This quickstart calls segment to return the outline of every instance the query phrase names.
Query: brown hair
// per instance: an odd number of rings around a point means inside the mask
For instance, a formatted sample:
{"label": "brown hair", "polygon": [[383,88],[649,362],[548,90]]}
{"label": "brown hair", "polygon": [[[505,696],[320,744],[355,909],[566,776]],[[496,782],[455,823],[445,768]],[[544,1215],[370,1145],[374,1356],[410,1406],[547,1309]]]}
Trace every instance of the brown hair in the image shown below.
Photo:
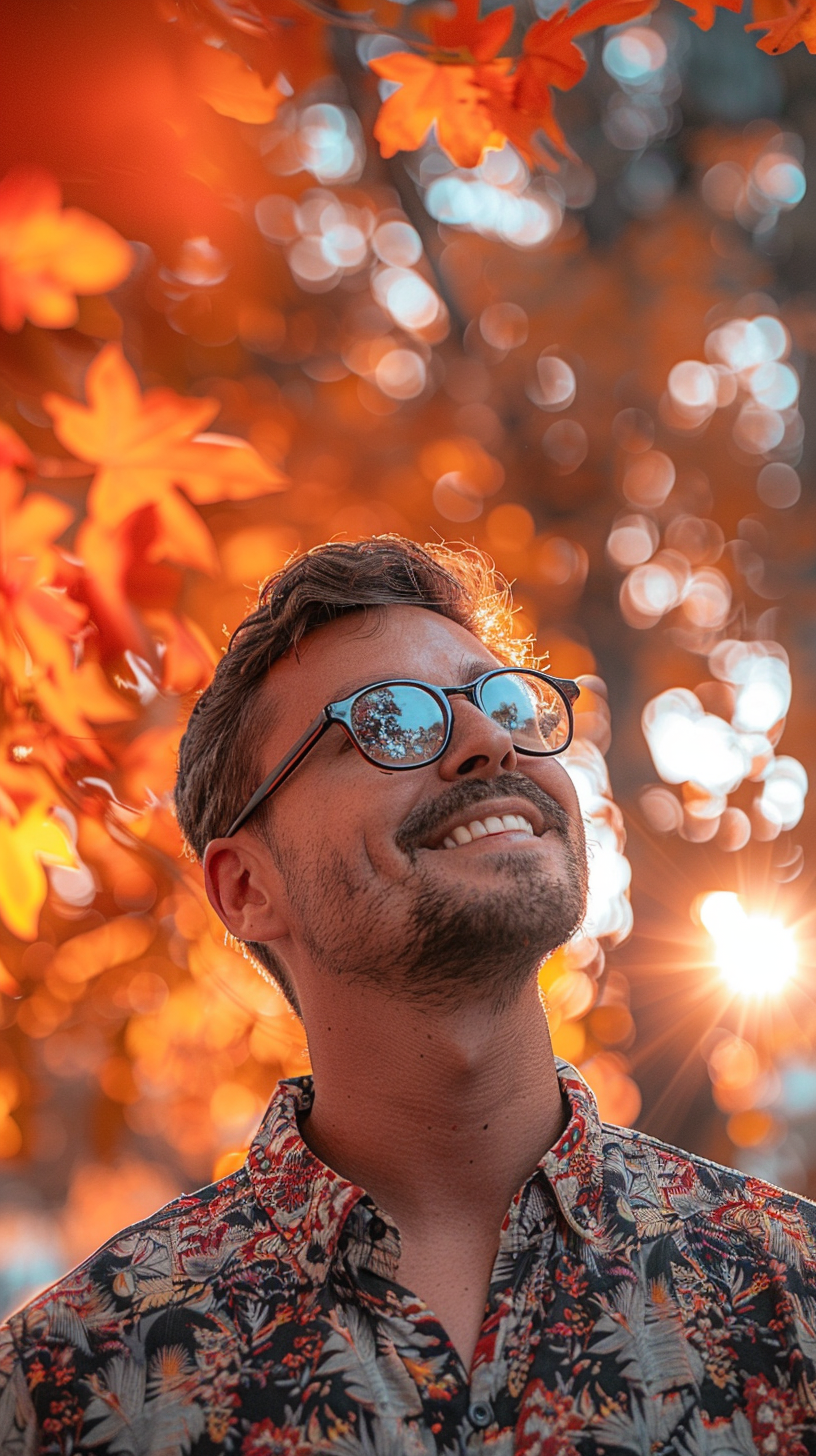
{"label": "brown hair", "polygon": [[[456,550],[436,545],[422,546],[394,534],[351,542],[330,542],[295,558],[268,579],[259,591],[258,604],[235,630],[210,684],[196,702],[180,745],[175,795],[176,813],[187,844],[200,860],[209,841],[224,834],[263,776],[260,747],[269,728],[274,707],[261,691],[271,666],[312,630],[351,612],[405,603],[430,609],[469,629],[505,661],[529,661],[530,643],[513,640],[510,591],[484,555],[471,546]],[[246,947],[266,971],[271,972],[296,1010],[296,1000],[281,967],[266,944],[252,943]],[[269,843],[269,807],[264,803],[246,826]]]}

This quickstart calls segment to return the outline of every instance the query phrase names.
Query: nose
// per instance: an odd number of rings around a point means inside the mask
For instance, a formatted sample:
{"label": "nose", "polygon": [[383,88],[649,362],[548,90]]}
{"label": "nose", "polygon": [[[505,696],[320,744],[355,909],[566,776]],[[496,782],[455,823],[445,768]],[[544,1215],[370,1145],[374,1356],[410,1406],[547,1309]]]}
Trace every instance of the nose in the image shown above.
{"label": "nose", "polygon": [[450,743],[438,765],[440,776],[447,781],[454,781],[460,777],[471,776],[489,779],[501,772],[514,771],[518,765],[518,758],[509,733],[464,696],[451,695],[449,699],[453,713],[453,726]]}

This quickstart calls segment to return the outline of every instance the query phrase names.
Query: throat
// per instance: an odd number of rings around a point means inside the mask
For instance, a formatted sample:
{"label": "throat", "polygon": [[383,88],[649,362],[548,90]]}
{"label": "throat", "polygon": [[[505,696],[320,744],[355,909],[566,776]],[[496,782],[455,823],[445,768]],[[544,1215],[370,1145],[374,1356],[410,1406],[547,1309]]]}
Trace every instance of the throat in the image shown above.
{"label": "throat", "polygon": [[403,1233],[401,1239],[402,1248],[398,1277],[401,1285],[421,1300],[438,1320],[458,1354],[465,1370],[469,1374],[486,1314],[492,1273],[498,1248],[498,1231],[481,1230],[473,1226],[465,1225],[457,1230],[448,1226],[422,1238]]}
{"label": "throat", "polygon": [[[481,1302],[504,1217],[514,1196],[564,1129],[565,1115],[546,1023],[536,990],[507,1017],[489,1016],[475,1007],[448,1018],[360,993],[354,1015],[341,1021],[349,1033],[309,1035],[315,1082],[314,1104],[301,1129],[305,1142],[330,1169],[367,1192],[404,1235],[410,1268],[427,1248],[432,1272],[445,1262],[433,1252],[443,1229],[457,1230],[456,1241],[476,1241],[482,1272],[476,1303]],[[456,1252],[446,1244],[444,1259]]]}

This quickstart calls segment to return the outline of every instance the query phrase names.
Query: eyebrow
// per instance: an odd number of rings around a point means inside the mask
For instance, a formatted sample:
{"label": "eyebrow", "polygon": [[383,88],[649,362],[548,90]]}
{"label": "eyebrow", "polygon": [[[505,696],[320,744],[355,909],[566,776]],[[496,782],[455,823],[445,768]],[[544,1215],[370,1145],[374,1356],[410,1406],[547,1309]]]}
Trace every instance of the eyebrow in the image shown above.
{"label": "eyebrow", "polygon": [[502,664],[495,661],[489,662],[485,659],[472,657],[463,659],[460,666],[464,682],[470,682],[488,672],[501,668]]}
{"label": "eyebrow", "polygon": [[[501,667],[502,664],[473,657],[461,659],[460,668],[461,684],[468,683],[488,672]],[[356,692],[364,689],[368,684],[357,679],[348,679],[341,683],[335,694],[333,701],[340,701]],[[394,674],[393,677],[380,678],[372,681],[379,681],[400,680],[400,674]],[[435,686],[444,686],[438,682]],[[453,686],[446,683],[445,686]]]}

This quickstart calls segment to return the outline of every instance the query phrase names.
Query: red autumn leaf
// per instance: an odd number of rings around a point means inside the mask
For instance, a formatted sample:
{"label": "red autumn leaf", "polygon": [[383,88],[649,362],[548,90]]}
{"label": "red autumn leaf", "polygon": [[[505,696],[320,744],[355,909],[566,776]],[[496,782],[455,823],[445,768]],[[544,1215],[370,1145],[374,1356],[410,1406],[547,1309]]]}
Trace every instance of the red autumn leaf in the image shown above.
{"label": "red autumn leaf", "polygon": [[127,243],[107,224],[77,208],[62,209],[60,188],[55,179],[41,170],[20,167],[10,172],[0,183],[0,324],[6,331],[19,331],[26,317],[39,327],[62,328],[73,325],[78,315],[76,295],[102,293],[122,282],[132,268],[133,254]]}
{"label": "red autumn leaf", "polygon": [[167,727],[150,728],[143,731],[121,754],[119,766],[123,776],[124,791],[128,804],[153,804],[172,791],[178,760],[178,746],[182,730],[180,725],[174,724]]}
{"label": "red autumn leaf", "polygon": [[[91,661],[76,662],[75,656],[87,618],[87,608],[70,598],[53,580],[59,557],[52,544],[74,518],[69,507],[50,496],[32,492],[15,508],[2,511],[4,552],[0,572],[0,599],[6,608],[0,638],[5,671],[19,701],[35,703],[42,717],[55,728],[63,740],[77,740],[84,756],[104,763],[107,758],[89,724],[120,721],[130,716],[129,706],[110,688],[99,666]],[[76,756],[69,741],[65,749],[69,756]]]}
{"label": "red autumn leaf", "polygon": [[488,104],[490,92],[485,82],[489,81],[498,88],[512,65],[510,59],[494,61],[482,66],[439,64],[409,52],[400,52],[373,59],[368,63],[379,76],[400,83],[400,88],[385,100],[375,124],[374,133],[384,157],[391,157],[399,150],[417,150],[435,124],[438,143],[456,164],[465,167],[477,166],[487,148],[501,148],[506,138],[495,126]]}
{"label": "red autumn leaf", "polygon": [[494,118],[517,148],[528,160],[545,161],[545,156],[535,144],[535,132],[540,129],[545,132],[556,149],[566,155],[573,154],[554,115],[551,88],[569,90],[581,80],[587,69],[587,60],[582,50],[575,44],[576,38],[606,25],[619,25],[638,18],[655,8],[656,0],[590,0],[572,13],[565,6],[549,18],[536,22],[525,35],[522,57],[515,73],[515,86],[510,113],[491,107]]}
{"label": "red autumn leaf", "polygon": [[87,609],[67,595],[60,579],[65,560],[54,544],[75,517],[69,505],[41,491],[24,495],[24,481],[16,465],[29,468],[32,461],[26,446],[7,425],[0,425],[0,622],[0,655],[3,675],[19,702],[35,704],[42,717],[65,739],[82,739],[85,754],[102,762],[106,758],[89,727],[90,722],[115,721],[129,716],[129,709],[109,687],[98,666],[91,661],[76,663],[75,656],[87,618]]}
{"label": "red autumn leaf", "polygon": [[758,48],[772,55],[782,54],[794,48],[797,44],[802,43],[811,54],[816,54],[816,0],[804,0],[803,4],[787,5],[783,14],[775,18],[758,19],[746,26],[746,31],[764,29],[767,33],[757,42]]}
{"label": "red autumn leaf", "polygon": [[88,497],[88,515],[107,532],[114,532],[136,513],[151,506],[158,524],[148,559],[176,561],[208,572],[217,569],[217,557],[211,535],[197,511],[189,504],[250,498],[285,488],[286,477],[265,463],[251,445],[236,437],[201,434],[219,411],[219,401],[207,398],[184,398],[167,388],[155,388],[142,395],[135,374],[117,344],[109,344],[99,352],[86,374],[87,406],[51,393],[42,402],[53,418],[56,437],[75,455],[98,466]]}
{"label": "red autumn leaf", "polygon": [[134,554],[129,523],[113,532],[99,525],[94,519],[89,517],[82,524],[77,536],[75,549],[85,568],[82,580],[83,595],[90,608],[92,619],[101,632],[103,651],[111,662],[128,647],[143,655],[150,655],[151,642],[138,611],[127,595],[125,584]]}
{"label": "red autumn leaf", "polygon": [[741,12],[743,0],[679,0],[693,10],[691,18],[698,28],[706,32],[713,26],[716,15],[716,8],[722,8],[737,13]]}
{"label": "red autumn leaf", "polygon": [[533,111],[539,103],[543,89],[553,86],[561,90],[571,89],[581,80],[587,69],[587,59],[575,42],[576,38],[604,26],[624,24],[650,12],[657,0],[589,0],[573,13],[564,7],[549,18],[536,22],[524,38],[523,55],[517,71],[517,93],[516,104],[525,110]]}
{"label": "red autumn leaf", "polygon": [[505,43],[512,23],[512,8],[503,8],[481,22],[478,17],[478,0],[460,0],[454,19],[434,22],[431,31],[437,44],[471,55],[480,65],[443,63],[402,51],[374,59],[369,64],[380,77],[400,83],[400,89],[385,100],[373,131],[385,156],[420,147],[435,123],[438,143],[459,166],[477,166],[488,148],[500,148],[508,138],[526,158],[547,163],[546,155],[535,144],[535,133],[542,129],[560,152],[572,154],[554,115],[550,88],[569,89],[581,79],[588,64],[574,38],[608,24],[618,25],[649,12],[657,0],[591,0],[572,14],[566,8],[532,26],[524,40],[524,54],[512,79],[512,60],[488,60]]}
{"label": "red autumn leaf", "polygon": [[517,93],[512,76],[504,81],[502,87],[490,87],[488,106],[494,125],[529,163],[553,170],[557,168],[548,152],[538,142],[538,133],[543,132],[555,150],[568,157],[575,156],[555,116],[551,92],[547,87],[541,92],[532,111],[525,111],[516,102]]}
{"label": "red autumn leaf", "polygon": [[787,15],[789,8],[789,0],[753,0],[752,9],[754,27],[761,22],[779,20]]}
{"label": "red autumn leaf", "polygon": [[161,645],[161,686],[166,691],[183,694],[207,687],[219,656],[199,626],[189,618],[181,618],[168,611],[154,610],[145,614],[146,624]]}
{"label": "red autumn leaf", "polygon": [[506,6],[491,12],[483,19],[479,20],[479,0],[458,0],[455,16],[448,20],[434,19],[431,25],[431,33],[435,44],[441,48],[462,53],[464,57],[480,63],[492,60],[507,41],[513,28],[514,6]]}

